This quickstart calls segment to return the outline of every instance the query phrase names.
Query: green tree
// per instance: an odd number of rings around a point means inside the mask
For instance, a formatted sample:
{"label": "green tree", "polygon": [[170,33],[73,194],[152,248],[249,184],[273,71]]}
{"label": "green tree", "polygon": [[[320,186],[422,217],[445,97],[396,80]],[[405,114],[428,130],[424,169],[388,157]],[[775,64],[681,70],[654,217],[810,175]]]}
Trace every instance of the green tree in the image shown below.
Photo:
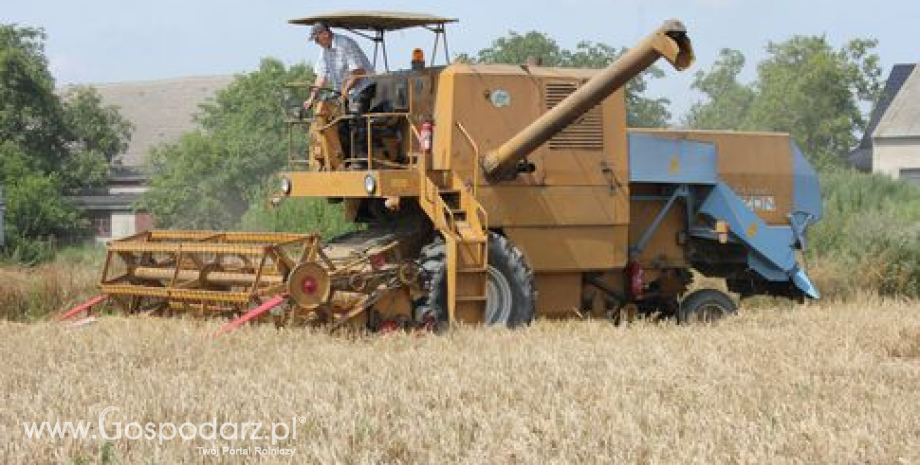
{"label": "green tree", "polygon": [[6,219],[10,222],[11,236],[15,238],[34,238],[63,236],[72,231],[73,225],[82,223],[78,212],[60,196],[61,184],[59,177],[55,174],[49,175],[34,173],[29,173],[20,178],[18,182],[9,186],[7,192],[7,214]]}
{"label": "green tree", "polygon": [[66,126],[69,132],[69,156],[61,169],[63,184],[66,192],[73,194],[86,187],[95,187],[104,184],[108,176],[110,164],[127,149],[133,126],[121,116],[116,107],[104,105],[98,92],[95,88],[87,86],[78,86],[69,89],[63,97],[64,102],[63,115]]}
{"label": "green tree", "polygon": [[355,225],[348,222],[339,205],[330,204],[324,199],[295,197],[289,198],[277,206],[271,206],[267,200],[273,192],[265,192],[262,197],[262,201],[253,202],[240,220],[239,228],[246,231],[276,231],[283,232],[316,233],[327,238],[335,236],[343,232],[354,229]]}
{"label": "green tree", "polygon": [[84,187],[96,186],[104,182],[108,167],[107,160],[125,147],[130,128],[114,109],[103,107],[95,91],[77,89],[71,99],[63,100],[54,92],[54,80],[49,71],[44,51],[45,34],[41,29],[0,24],[0,184],[4,185],[8,211],[5,227],[9,241],[17,256],[26,260],[41,259],[44,251],[40,244],[44,239],[78,234],[84,231],[88,224],[64,197]]}
{"label": "green tree", "polygon": [[704,129],[734,129],[789,132],[818,167],[837,162],[856,142],[856,135],[864,131],[867,122],[861,108],[867,108],[876,100],[881,88],[879,58],[872,51],[877,41],[859,39],[851,41],[839,49],[832,47],[823,36],[794,36],[785,42],[768,44],[768,57],[758,65],[756,81],[747,85],[739,83],[738,77],[744,65],[744,56],[738,51],[724,50],[711,71],[697,73],[693,87],[706,94],[706,100],[693,106],[685,119],[689,126]]}
{"label": "green tree", "polygon": [[494,40],[490,47],[480,50],[475,61],[479,63],[491,63],[524,64],[532,57],[541,60],[544,66],[561,66],[563,55],[563,51],[556,41],[543,33],[531,31],[522,35],[514,31],[509,31],[508,35]]}
{"label": "green tree", "polygon": [[55,168],[66,155],[67,134],[64,122],[61,102],[54,93],[54,81],[49,71],[44,49],[45,33],[40,29],[0,24],[0,143],[13,143],[27,154],[32,169],[49,171]]}
{"label": "green tree", "polygon": [[72,134],[76,150],[81,151],[98,153],[105,161],[110,162],[114,161],[117,155],[122,154],[127,149],[133,125],[122,117],[115,106],[107,106],[103,104],[101,96],[95,88],[88,86],[77,86],[69,89],[64,98],[65,102],[64,115],[66,123]]}
{"label": "green tree", "polygon": [[276,59],[264,59],[257,71],[237,77],[230,86],[218,93],[215,100],[202,106],[198,119],[200,130],[184,135],[178,142],[155,148],[147,164],[151,175],[151,189],[142,198],[142,205],[148,209],[161,227],[221,229],[235,226],[250,206],[264,202],[263,191],[272,180],[273,174],[282,169],[287,159],[288,149],[283,107],[285,84],[294,81],[312,81],[312,74],[304,64],[287,67]]}
{"label": "green tree", "polygon": [[[668,110],[669,100],[665,98],[650,98],[645,96],[648,86],[648,79],[657,79],[662,78],[666,75],[661,69],[654,65],[627,83],[625,93],[626,104],[628,113],[628,123],[630,127],[666,127],[671,116]],[[617,49],[604,44],[582,41],[571,51],[563,50],[562,66],[582,68],[604,68],[628,50],[624,48]]]}
{"label": "green tree", "polygon": [[9,248],[7,252],[17,259],[26,262],[39,261],[50,257],[51,249],[45,244],[56,237],[71,235],[82,230],[88,226],[87,222],[81,218],[78,211],[61,196],[62,187],[59,175],[34,169],[34,162],[15,142],[4,142],[0,147],[0,182],[3,185],[6,210],[4,227]]}
{"label": "green tree", "polygon": [[[562,49],[556,41],[543,33],[534,31],[522,35],[511,30],[508,35],[494,40],[490,47],[480,50],[474,60],[464,56],[465,62],[523,64],[531,57],[540,58],[544,66],[588,68],[603,68],[624,53],[627,49],[619,49],[603,44],[586,41],[579,42],[574,50]],[[628,83],[625,91],[629,125],[633,127],[661,127],[666,126],[671,115],[667,108],[670,103],[666,98],[649,98],[644,95],[648,86],[648,79],[664,77],[664,73],[658,68],[653,66]]]}
{"label": "green tree", "polygon": [[689,126],[700,129],[738,129],[743,125],[755,96],[753,88],[739,82],[738,78],[745,64],[745,58],[740,51],[729,49],[724,49],[720,52],[720,56],[710,72],[696,71],[692,87],[706,95],[709,101],[705,103],[699,102],[693,105],[685,119],[685,123]]}
{"label": "green tree", "polygon": [[836,51],[823,36],[796,36],[782,43],[770,43],[767,48],[769,58],[758,65],[757,97],[751,106],[747,126],[753,128],[788,132],[803,145],[804,150],[821,163],[838,160],[856,144],[856,134],[865,130],[866,120],[860,108],[860,103],[873,104],[881,88],[878,56],[869,52],[877,45],[875,40],[853,40]]}

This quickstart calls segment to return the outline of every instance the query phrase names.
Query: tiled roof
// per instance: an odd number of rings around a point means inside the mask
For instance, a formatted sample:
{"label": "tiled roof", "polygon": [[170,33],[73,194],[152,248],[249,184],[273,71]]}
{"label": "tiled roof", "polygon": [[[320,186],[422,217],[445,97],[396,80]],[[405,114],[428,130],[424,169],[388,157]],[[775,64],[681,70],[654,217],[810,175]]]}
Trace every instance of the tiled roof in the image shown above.
{"label": "tiled roof", "polygon": [[854,168],[861,171],[868,172],[872,172],[872,148],[864,148],[860,146],[856,149],[850,152],[847,157],[847,163]]}
{"label": "tiled roof", "polygon": [[[195,128],[194,117],[199,111],[199,105],[214,97],[218,91],[228,86],[233,81],[233,76],[209,76],[143,81],[97,84],[91,85],[98,90],[105,104],[117,106],[120,113],[135,126],[128,149],[120,158],[123,167],[143,167],[147,155],[152,147],[162,143],[176,141],[183,134]],[[66,87],[61,93],[67,93]]]}
{"label": "tiled roof", "polygon": [[874,139],[908,137],[920,137],[920,70],[915,67],[912,73],[908,76],[885,112],[872,135]]}
{"label": "tiled roof", "polygon": [[872,171],[872,138],[883,117],[909,77],[916,68],[916,64],[897,64],[892,69],[878,102],[873,110],[869,123],[858,147],[848,154],[847,161],[853,167],[863,171]]}
{"label": "tiled roof", "polygon": [[913,72],[916,66],[915,64],[897,64],[892,69],[879,100],[872,113],[869,124],[859,146],[861,148],[871,148],[871,138],[882,118],[908,78]]}

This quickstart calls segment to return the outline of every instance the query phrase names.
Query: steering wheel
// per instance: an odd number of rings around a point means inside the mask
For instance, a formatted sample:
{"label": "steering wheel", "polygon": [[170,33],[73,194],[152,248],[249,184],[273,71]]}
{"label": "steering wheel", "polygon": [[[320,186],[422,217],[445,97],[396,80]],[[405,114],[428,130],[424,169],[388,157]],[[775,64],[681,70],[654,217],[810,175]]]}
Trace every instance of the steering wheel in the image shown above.
{"label": "steering wheel", "polygon": [[315,105],[319,102],[327,102],[337,106],[342,109],[346,108],[342,96],[344,95],[339,91],[332,88],[315,86],[312,85],[307,87],[311,91],[317,91],[317,97],[314,99],[310,108],[301,107],[299,111],[299,116],[302,120],[315,112]]}
{"label": "steering wheel", "polygon": [[326,87],[310,86],[310,90],[313,91],[315,90],[320,92],[319,97],[318,95],[317,100],[323,100],[342,99],[343,93],[335,89]]}

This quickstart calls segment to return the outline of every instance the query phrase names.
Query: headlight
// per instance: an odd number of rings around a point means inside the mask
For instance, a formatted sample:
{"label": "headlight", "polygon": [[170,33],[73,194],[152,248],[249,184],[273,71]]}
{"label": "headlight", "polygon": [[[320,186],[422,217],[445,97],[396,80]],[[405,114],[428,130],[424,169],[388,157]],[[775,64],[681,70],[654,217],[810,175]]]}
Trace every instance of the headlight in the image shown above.
{"label": "headlight", "polygon": [[376,179],[373,174],[370,173],[365,176],[364,181],[364,185],[365,191],[369,194],[374,194],[376,190]]}
{"label": "headlight", "polygon": [[292,184],[290,180],[286,177],[281,177],[281,190],[284,195],[289,195],[291,192],[292,188]]}

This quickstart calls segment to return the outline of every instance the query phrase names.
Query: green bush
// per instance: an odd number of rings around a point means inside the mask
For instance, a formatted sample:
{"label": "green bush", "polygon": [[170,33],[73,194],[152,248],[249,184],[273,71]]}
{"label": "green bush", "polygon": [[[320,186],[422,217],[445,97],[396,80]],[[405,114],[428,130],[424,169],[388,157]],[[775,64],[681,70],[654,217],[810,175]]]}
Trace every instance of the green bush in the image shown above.
{"label": "green bush", "polygon": [[856,265],[854,276],[861,285],[873,289],[884,295],[904,295],[910,297],[920,297],[920,223],[906,224],[901,222],[899,218],[886,213],[867,213],[860,216],[862,220],[849,223],[843,234],[852,240],[853,247],[861,248],[858,252],[852,249],[848,250],[849,256],[844,256],[844,262]]}
{"label": "green bush", "polygon": [[848,170],[837,169],[821,174],[824,217],[811,232],[809,258],[826,264],[835,263],[831,268],[837,271],[825,278],[840,281],[832,284],[834,289],[848,294],[858,290],[894,296],[920,297],[920,187],[879,175],[870,175]]}
{"label": "green bush", "polygon": [[240,221],[240,229],[251,231],[291,232],[306,233],[318,233],[326,239],[353,229],[357,226],[345,220],[341,204],[330,204],[326,199],[300,198],[287,198],[276,207],[271,207],[267,201],[258,202],[251,206]]}

